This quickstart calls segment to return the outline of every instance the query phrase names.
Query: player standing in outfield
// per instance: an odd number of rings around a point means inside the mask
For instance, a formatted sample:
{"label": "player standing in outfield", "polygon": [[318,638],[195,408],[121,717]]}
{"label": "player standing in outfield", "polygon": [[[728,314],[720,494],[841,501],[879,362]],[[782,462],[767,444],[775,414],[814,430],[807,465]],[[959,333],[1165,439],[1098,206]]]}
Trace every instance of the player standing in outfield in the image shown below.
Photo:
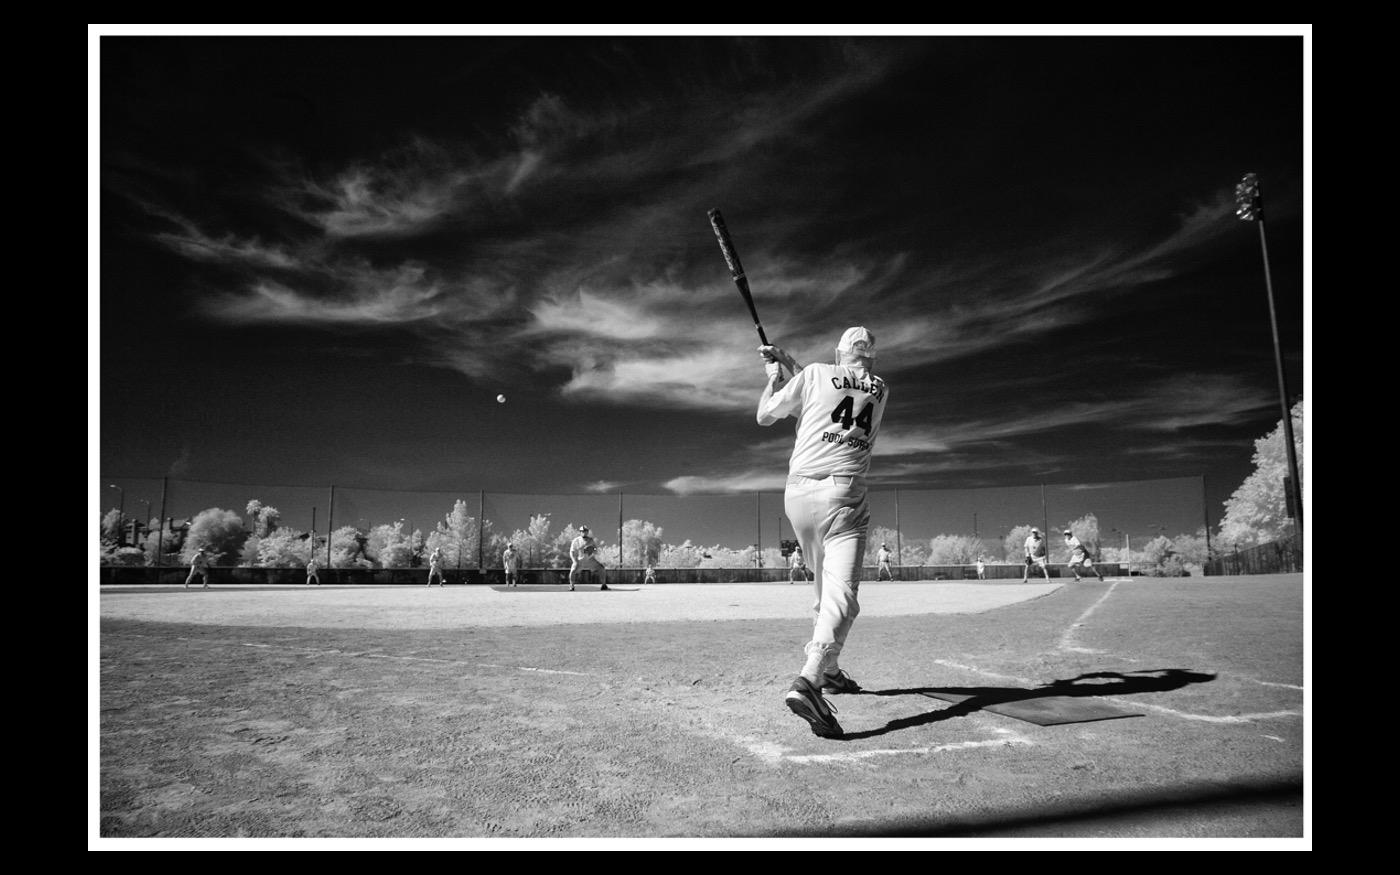
{"label": "player standing in outfield", "polygon": [[318,563],[316,558],[313,554],[309,560],[306,567],[307,576],[306,579],[306,585],[315,585],[319,586],[320,584],[318,573]]}
{"label": "player standing in outfield", "polygon": [[209,588],[209,547],[202,547],[194,556],[191,563],[191,568],[183,587],[188,589],[197,575],[203,582],[202,588]]}
{"label": "player standing in outfield", "polygon": [[887,544],[882,544],[877,554],[877,582],[880,578],[879,576],[882,572],[888,575],[888,579],[892,581],[893,577],[890,565],[890,561],[892,554],[889,550]]}
{"label": "player standing in outfield", "polygon": [[445,586],[445,579],[442,569],[442,565],[444,557],[441,547],[435,547],[429,558],[429,570],[427,586],[432,587],[435,576],[439,586]]}
{"label": "player standing in outfield", "polygon": [[[590,570],[602,573],[603,565],[596,557],[597,545],[595,539],[591,536],[589,526],[580,526],[580,534],[574,538],[570,545],[569,551],[572,564],[569,573],[569,590],[574,592],[578,573],[585,570]],[[604,581],[600,588],[602,592],[610,589]]]}
{"label": "player standing in outfield", "polygon": [[519,563],[519,554],[514,548],[513,544],[508,544],[502,555],[502,561],[505,574],[506,586],[512,587],[518,586],[518,582],[517,575]]}
{"label": "player standing in outfield", "polygon": [[644,584],[656,584],[654,562],[649,561],[646,566],[645,571]]}
{"label": "player standing in outfield", "polygon": [[808,573],[804,557],[800,546],[796,546],[793,550],[790,556],[790,586],[798,577],[805,583],[808,579]]}
{"label": "player standing in outfield", "polygon": [[[798,420],[783,506],[813,571],[814,625],[802,669],[785,696],[786,706],[809,723],[815,735],[837,738],[844,733],[822,693],[859,692],[860,686],[839,668],[839,658],[859,609],[858,590],[870,516],[866,480],[871,454],[889,397],[886,382],[874,375],[875,337],[864,327],[852,327],[843,334],[836,348],[834,364],[815,363],[802,368],[782,349],[769,345],[758,347],[769,379],[757,405],[757,424],[767,427],[790,415]],[[781,369],[784,364],[794,373],[788,381]]]}
{"label": "player standing in outfield", "polygon": [[985,571],[986,567],[985,558],[983,555],[979,555],[976,562],[976,568],[977,578],[980,580],[986,580]]}
{"label": "player standing in outfield", "polygon": [[1038,528],[1033,527],[1024,544],[1025,556],[1025,562],[1023,570],[1023,583],[1028,582],[1029,571],[1033,565],[1039,567],[1048,582],[1051,578],[1048,569],[1047,545]]}
{"label": "player standing in outfield", "polygon": [[1063,533],[1066,546],[1069,552],[1069,560],[1068,565],[1073,572],[1076,581],[1083,580],[1078,569],[1081,565],[1094,573],[1101,582],[1104,580],[1103,576],[1093,564],[1088,554],[1088,550],[1071,530],[1066,529]]}

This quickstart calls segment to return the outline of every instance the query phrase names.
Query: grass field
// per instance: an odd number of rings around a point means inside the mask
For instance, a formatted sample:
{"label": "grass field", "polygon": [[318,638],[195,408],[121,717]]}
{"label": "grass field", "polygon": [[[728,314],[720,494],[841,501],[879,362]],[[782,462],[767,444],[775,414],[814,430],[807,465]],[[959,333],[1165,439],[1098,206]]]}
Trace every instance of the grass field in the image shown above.
{"label": "grass field", "polygon": [[[1305,587],[1302,574],[1265,576],[1037,583],[867,583],[842,664],[866,690],[832,698],[847,738],[820,739],[782,705],[810,628],[807,586],[776,584],[626,586],[613,592],[402,587],[103,587],[99,595],[90,837],[100,847],[117,838],[351,837],[564,840],[485,843],[504,847],[608,844],[619,839],[730,840],[857,839],[1261,839],[1266,847],[1308,847]],[[1045,726],[987,711],[979,702],[1051,693],[1110,704],[1142,716]],[[929,696],[951,691],[975,695],[960,706]]]}

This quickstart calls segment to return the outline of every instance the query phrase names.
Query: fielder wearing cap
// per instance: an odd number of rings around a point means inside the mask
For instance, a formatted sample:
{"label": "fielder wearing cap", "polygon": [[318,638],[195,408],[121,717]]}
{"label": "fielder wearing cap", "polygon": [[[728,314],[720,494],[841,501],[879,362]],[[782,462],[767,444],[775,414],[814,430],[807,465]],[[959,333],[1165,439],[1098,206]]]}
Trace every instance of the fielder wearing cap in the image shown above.
{"label": "fielder wearing cap", "polygon": [[1076,582],[1082,579],[1078,569],[1082,566],[1094,572],[1099,580],[1104,581],[1101,573],[1093,564],[1089,556],[1089,551],[1072,531],[1067,529],[1063,533],[1066,546],[1069,551],[1069,558],[1068,565],[1074,574]]}
{"label": "fielder wearing cap", "polygon": [[1032,527],[1029,535],[1024,542],[1025,560],[1025,566],[1023,570],[1023,583],[1027,582],[1030,568],[1035,565],[1040,568],[1046,580],[1050,580],[1048,568],[1048,547],[1038,528]]}
{"label": "fielder wearing cap", "polygon": [[[859,609],[858,593],[870,515],[865,479],[888,399],[886,382],[874,374],[876,351],[874,334],[859,326],[845,330],[835,348],[835,364],[815,363],[801,368],[783,349],[769,345],[758,347],[769,379],[757,404],[757,424],[767,427],[789,416],[797,420],[795,441],[790,460],[783,506],[813,574],[814,620],[811,640],[805,645],[806,662],[784,698],[789,709],[809,723],[813,732],[821,737],[841,737],[842,731],[822,693],[859,692],[860,686],[839,668],[839,658]],[[781,365],[792,368],[793,378],[785,381]]]}
{"label": "fielder wearing cap", "polygon": [[[569,573],[570,590],[574,592],[579,572],[584,571],[603,571],[604,567],[595,555],[597,548],[596,540],[591,536],[589,527],[585,525],[579,527],[579,535],[572,540],[569,551],[572,564]],[[601,585],[600,590],[609,590],[605,582]]]}

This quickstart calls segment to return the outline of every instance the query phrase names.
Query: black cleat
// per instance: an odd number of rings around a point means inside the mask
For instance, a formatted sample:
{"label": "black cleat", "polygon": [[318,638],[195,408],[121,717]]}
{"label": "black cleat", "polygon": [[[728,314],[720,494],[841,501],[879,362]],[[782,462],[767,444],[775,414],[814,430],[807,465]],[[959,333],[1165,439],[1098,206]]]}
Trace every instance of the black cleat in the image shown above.
{"label": "black cleat", "polygon": [[799,675],[784,698],[789,709],[809,723],[814,734],[826,738],[842,738],[844,733],[834,715],[834,710],[823,698],[820,691],[804,678]]}
{"label": "black cleat", "polygon": [[839,669],[834,674],[830,673],[824,675],[821,691],[824,694],[859,693],[863,688],[843,670]]}

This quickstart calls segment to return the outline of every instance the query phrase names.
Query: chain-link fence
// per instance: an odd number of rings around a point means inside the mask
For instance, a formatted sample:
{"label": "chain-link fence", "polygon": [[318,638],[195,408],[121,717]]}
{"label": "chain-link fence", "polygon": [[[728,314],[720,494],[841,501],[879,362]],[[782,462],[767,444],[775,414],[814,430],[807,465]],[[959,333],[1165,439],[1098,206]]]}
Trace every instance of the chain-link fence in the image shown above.
{"label": "chain-link fence", "polygon": [[1242,549],[1232,545],[1216,551],[1204,570],[1207,575],[1230,575],[1299,572],[1303,571],[1303,552],[1297,539],[1291,537]]}
{"label": "chain-link fence", "polygon": [[[101,536],[103,565],[187,566],[196,550],[206,548],[214,566],[301,567],[314,555],[322,568],[418,568],[437,550],[447,570],[499,568],[506,543],[513,544],[525,569],[567,567],[568,543],[586,524],[607,564],[614,567],[778,569],[785,567],[794,535],[784,513],[782,493],[709,494],[607,493],[510,493],[463,490],[390,490],[336,485],[314,486],[227,483],[180,479],[103,478]],[[1101,562],[1142,563],[1148,546],[1165,539],[1206,538],[1207,517],[1202,477],[1139,481],[941,490],[891,488],[871,490],[870,554],[887,545],[895,567],[970,564],[980,558],[991,565],[1020,563],[1023,539],[1032,525],[1042,531],[1054,562],[1063,548],[1060,531],[1071,527]]]}

